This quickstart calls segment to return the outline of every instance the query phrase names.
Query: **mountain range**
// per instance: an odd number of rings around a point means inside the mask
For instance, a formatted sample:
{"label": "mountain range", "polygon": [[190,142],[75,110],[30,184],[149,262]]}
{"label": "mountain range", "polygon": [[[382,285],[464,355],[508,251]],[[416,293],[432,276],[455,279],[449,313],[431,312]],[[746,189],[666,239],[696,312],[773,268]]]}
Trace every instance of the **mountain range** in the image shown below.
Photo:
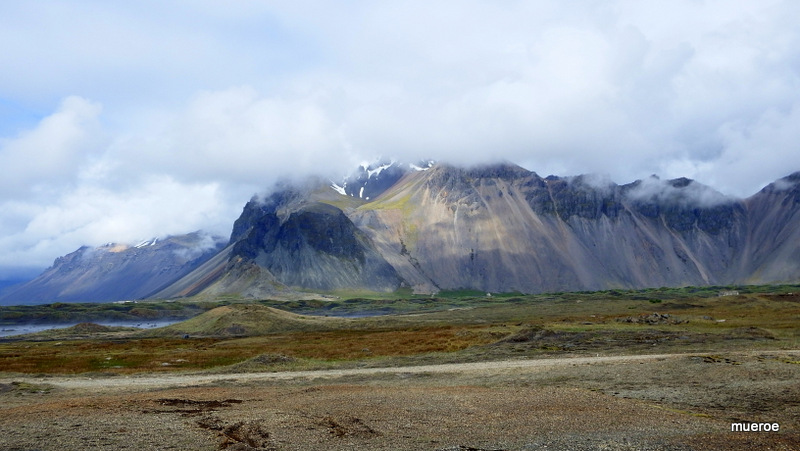
{"label": "mountain range", "polygon": [[721,285],[796,282],[800,279],[800,171],[776,181],[747,199],[731,198],[688,178],[662,180],[654,176],[621,186],[599,176],[545,177],[509,163],[464,168],[441,163],[424,162],[412,165],[385,162],[362,166],[354,175],[337,183],[312,177],[306,183],[278,184],[269,194],[253,197],[244,207],[227,240],[196,233],[128,246],[115,244],[93,249],[85,247],[59,259],[39,277],[5,294],[0,302],[109,301],[125,299],[234,295],[247,298],[304,297],[342,292],[391,292],[404,287],[421,294],[454,289],[526,293],[697,285]]}

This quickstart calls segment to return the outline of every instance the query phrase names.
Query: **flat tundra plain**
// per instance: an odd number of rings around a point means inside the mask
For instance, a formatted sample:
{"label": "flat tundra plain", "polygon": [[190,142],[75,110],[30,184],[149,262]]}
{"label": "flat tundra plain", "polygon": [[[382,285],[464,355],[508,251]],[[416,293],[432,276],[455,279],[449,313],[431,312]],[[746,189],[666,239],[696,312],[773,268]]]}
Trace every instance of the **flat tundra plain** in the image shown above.
{"label": "flat tundra plain", "polygon": [[[781,350],[715,355],[673,354],[529,359],[405,367],[229,374],[167,374],[118,377],[19,377],[1,381],[0,448],[10,450],[56,449],[219,450],[383,449],[388,450],[519,450],[536,449],[591,450],[660,450],[799,449],[798,419],[800,415],[800,351]],[[731,422],[777,422],[782,426],[780,432],[730,432]]]}

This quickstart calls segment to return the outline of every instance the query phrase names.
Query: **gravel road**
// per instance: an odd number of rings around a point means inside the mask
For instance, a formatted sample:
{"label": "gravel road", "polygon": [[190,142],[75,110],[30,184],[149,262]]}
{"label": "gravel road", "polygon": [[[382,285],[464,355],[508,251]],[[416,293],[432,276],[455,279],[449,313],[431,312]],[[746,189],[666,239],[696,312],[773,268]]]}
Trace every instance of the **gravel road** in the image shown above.
{"label": "gravel road", "polygon": [[536,370],[557,367],[610,363],[648,361],[682,358],[685,354],[655,354],[649,355],[604,356],[514,360],[393,367],[271,372],[229,374],[192,374],[170,373],[155,375],[140,375],[117,377],[69,377],[49,376],[45,378],[13,378],[32,383],[45,382],[56,387],[78,389],[98,389],[111,390],[116,389],[169,387],[176,386],[191,386],[230,381],[245,383],[258,381],[306,379],[334,379],[344,377],[388,374],[461,373],[484,373],[515,369],[523,369]]}

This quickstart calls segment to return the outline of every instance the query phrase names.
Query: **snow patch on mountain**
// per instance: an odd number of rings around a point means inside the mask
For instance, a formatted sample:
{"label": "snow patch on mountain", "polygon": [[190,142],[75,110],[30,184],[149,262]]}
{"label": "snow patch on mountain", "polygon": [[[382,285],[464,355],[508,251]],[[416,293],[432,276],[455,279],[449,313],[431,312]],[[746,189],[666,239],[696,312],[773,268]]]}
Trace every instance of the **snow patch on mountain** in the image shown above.
{"label": "snow patch on mountain", "polygon": [[390,163],[381,165],[376,168],[372,169],[367,169],[367,178],[371,178],[379,176],[382,171],[391,167],[395,164],[395,161],[391,161]]}
{"label": "snow patch on mountain", "polygon": [[330,187],[337,192],[342,195],[347,195],[346,191],[344,186],[341,186],[334,182],[333,181]]}
{"label": "snow patch on mountain", "polygon": [[159,238],[155,237],[153,238],[139,241],[138,244],[134,245],[135,248],[141,248],[154,245],[158,243],[158,239]]}
{"label": "snow patch on mountain", "polygon": [[424,165],[422,167],[412,163],[408,165],[412,170],[417,171],[425,171],[431,168],[435,163],[433,160],[429,160],[425,162],[420,162]]}

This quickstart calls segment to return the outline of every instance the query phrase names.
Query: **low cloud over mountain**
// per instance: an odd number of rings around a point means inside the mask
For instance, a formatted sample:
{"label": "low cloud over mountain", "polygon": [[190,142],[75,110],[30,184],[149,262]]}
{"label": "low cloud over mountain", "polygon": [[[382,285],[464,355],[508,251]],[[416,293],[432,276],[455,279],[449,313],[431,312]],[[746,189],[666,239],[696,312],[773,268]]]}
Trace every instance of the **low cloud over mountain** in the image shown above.
{"label": "low cloud over mountain", "polygon": [[[107,300],[140,297],[163,298],[227,294],[248,297],[300,297],[346,290],[390,292],[405,286],[423,294],[445,289],[473,289],[491,292],[514,291],[529,292],[570,291],[668,286],[795,282],[800,281],[800,232],[795,225],[800,213],[800,172],[780,179],[744,201],[728,197],[685,177],[666,181],[651,178],[620,186],[591,176],[545,178],[511,163],[465,167],[439,163],[426,167],[386,163],[382,170],[395,175],[394,183],[372,192],[373,198],[359,197],[361,186],[348,195],[341,186],[319,178],[279,186],[267,196],[257,196],[245,205],[227,243],[209,247],[199,238],[171,238],[171,248],[161,248],[149,241],[138,247],[83,249],[60,259],[39,278],[4,297],[4,303],[65,300]],[[200,257],[188,261],[186,253],[204,243],[208,252],[193,252]],[[369,184],[369,179],[356,176],[349,183]],[[137,281],[111,288],[115,280]]]}

